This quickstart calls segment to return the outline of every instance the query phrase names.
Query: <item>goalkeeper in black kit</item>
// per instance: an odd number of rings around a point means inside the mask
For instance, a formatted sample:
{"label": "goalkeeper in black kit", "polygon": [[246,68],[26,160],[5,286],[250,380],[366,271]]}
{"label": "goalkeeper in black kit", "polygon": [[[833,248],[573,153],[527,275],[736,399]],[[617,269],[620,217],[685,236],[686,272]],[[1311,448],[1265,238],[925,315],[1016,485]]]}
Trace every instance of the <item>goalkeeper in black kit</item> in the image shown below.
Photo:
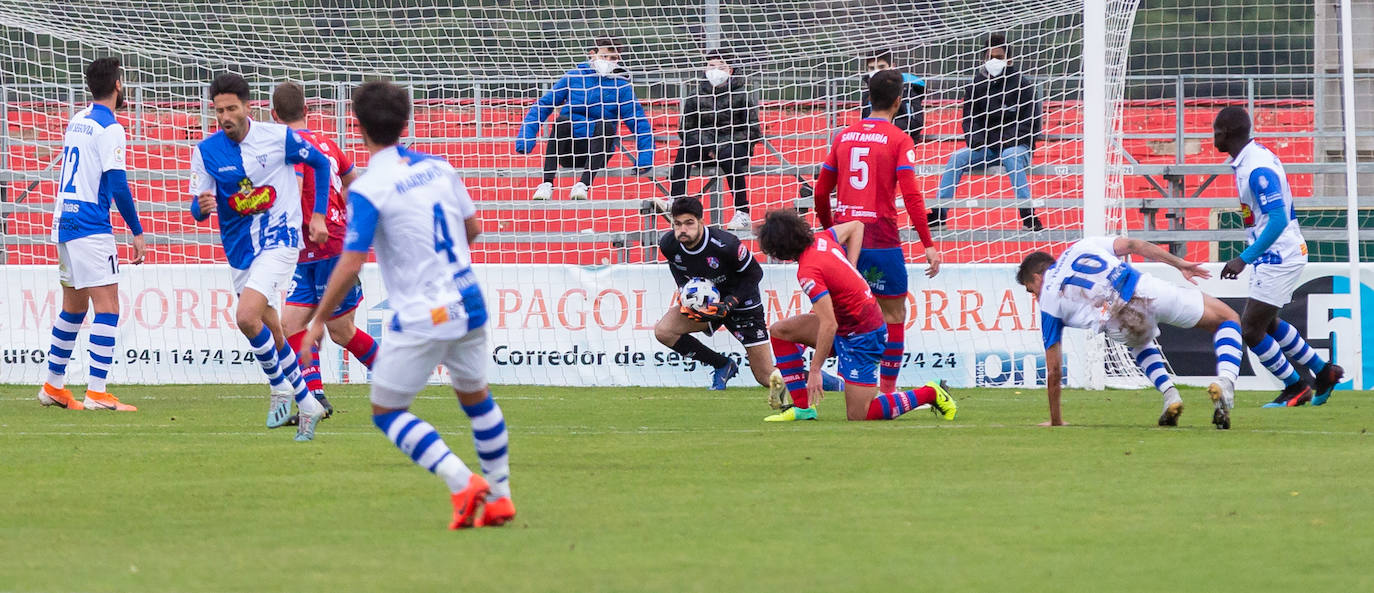
{"label": "goalkeeper in black kit", "polygon": [[[670,209],[673,229],[664,233],[658,244],[662,256],[666,259],[679,292],[693,278],[709,280],[720,294],[720,300],[695,310],[685,306],[676,297],[654,328],[656,339],[684,357],[714,367],[711,390],[723,390],[730,379],[739,373],[738,365],[728,357],[707,347],[690,334],[699,332],[709,335],[724,326],[744,346],[751,371],[759,385],[767,386],[775,368],[765,310],[760,295],[759,285],[763,277],[763,269],[750,250],[731,232],[709,228],[702,223],[703,206],[695,196],[676,199]],[[826,375],[827,390],[838,390],[841,383],[837,377]]]}

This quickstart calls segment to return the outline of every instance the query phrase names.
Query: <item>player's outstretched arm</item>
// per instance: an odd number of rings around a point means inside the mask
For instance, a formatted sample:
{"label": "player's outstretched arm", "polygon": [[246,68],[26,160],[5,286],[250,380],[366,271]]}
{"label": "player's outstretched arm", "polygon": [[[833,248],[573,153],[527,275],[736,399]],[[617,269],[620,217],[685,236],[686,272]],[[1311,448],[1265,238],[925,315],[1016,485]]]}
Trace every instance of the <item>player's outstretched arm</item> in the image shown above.
{"label": "player's outstretched arm", "polygon": [[1210,272],[1202,268],[1200,264],[1189,262],[1172,254],[1152,243],[1140,240],[1121,237],[1116,239],[1113,244],[1113,250],[1118,256],[1125,255],[1136,255],[1151,261],[1165,263],[1179,270],[1186,280],[1195,284],[1197,278],[1206,279],[1211,277]]}
{"label": "player's outstretched arm", "polygon": [[830,228],[844,247],[848,261],[857,268],[857,260],[862,247],[864,232],[863,222],[858,221],[850,221]]}
{"label": "player's outstretched arm", "polygon": [[1050,416],[1050,420],[1041,426],[1061,426],[1066,424],[1063,419],[1061,408],[1062,374],[1062,342],[1058,342],[1046,348],[1045,358],[1047,367],[1046,379],[1047,383],[1047,394]]}
{"label": "player's outstretched arm", "polygon": [[818,174],[814,194],[814,207],[817,217],[817,221],[821,228],[830,228],[833,224],[833,220],[830,207],[830,196],[835,187],[837,180],[837,161],[833,146]]}
{"label": "player's outstretched arm", "polygon": [[906,143],[897,168],[897,175],[904,202],[912,228],[916,231],[923,246],[925,256],[929,265],[926,273],[927,277],[934,277],[938,274],[943,257],[935,247],[928,223],[926,207],[916,179],[914,167],[914,144]]}

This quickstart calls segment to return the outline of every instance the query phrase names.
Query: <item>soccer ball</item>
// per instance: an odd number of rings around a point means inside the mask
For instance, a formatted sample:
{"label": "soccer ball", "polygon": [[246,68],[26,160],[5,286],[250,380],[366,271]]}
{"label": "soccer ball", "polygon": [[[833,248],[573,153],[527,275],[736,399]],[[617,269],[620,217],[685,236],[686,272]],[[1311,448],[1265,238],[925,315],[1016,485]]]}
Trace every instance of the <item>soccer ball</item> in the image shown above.
{"label": "soccer ball", "polygon": [[689,309],[700,310],[720,301],[720,294],[714,283],[707,279],[701,278],[692,278],[681,288],[681,303]]}

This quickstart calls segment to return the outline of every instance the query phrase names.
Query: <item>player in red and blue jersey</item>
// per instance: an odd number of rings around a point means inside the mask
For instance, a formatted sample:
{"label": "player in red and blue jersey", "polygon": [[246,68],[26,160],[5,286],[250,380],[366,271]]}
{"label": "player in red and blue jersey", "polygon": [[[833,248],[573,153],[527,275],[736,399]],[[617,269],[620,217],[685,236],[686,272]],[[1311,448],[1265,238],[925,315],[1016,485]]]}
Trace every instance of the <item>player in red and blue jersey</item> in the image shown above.
{"label": "player in red and blue jersey", "polygon": [[[868,117],[846,128],[837,135],[817,180],[815,207],[818,221],[823,228],[852,221],[861,222],[864,227],[862,247],[854,264],[877,297],[887,329],[880,369],[879,389],[884,393],[895,390],[902,363],[907,309],[908,280],[899,231],[896,192],[899,185],[912,227],[918,232],[928,264],[927,277],[935,277],[942,261],[929,232],[926,212],[915,174],[915,148],[910,135],[891,122],[902,107],[902,77],[896,70],[882,70],[870,78],[869,86],[872,110]],[[832,215],[830,197],[831,189],[837,189],[837,204]]]}
{"label": "player in red and blue jersey", "polygon": [[[856,220],[840,224],[816,235],[796,211],[782,210],[770,212],[757,232],[760,249],[772,258],[798,262],[798,281],[812,303],[812,312],[781,320],[769,327],[778,369],[786,382],[794,406],[764,420],[773,421],[816,420],[815,402],[822,398],[822,365],[833,351],[838,360],[839,375],[845,382],[844,390],[848,420],[892,419],[921,405],[930,404],[942,417],[952,420],[958,408],[942,384],[930,383],[910,391],[877,393],[878,363],[882,359],[886,333],[883,315],[867,283],[853,265],[864,239],[864,225]],[[804,345],[814,348],[809,373],[803,370]]]}
{"label": "player in red and blue jersey", "polygon": [[[307,325],[322,297],[332,271],[342,253],[346,226],[346,189],[358,175],[350,159],[333,141],[306,128],[306,108],[302,87],[287,81],[277,86],[272,96],[273,118],[293,130],[327,157],[331,166],[327,207],[322,228],[312,220],[307,229],[282,318],[288,341],[297,352],[302,352]],[[331,340],[346,349],[370,369],[376,357],[378,346],[374,338],[354,325],[353,313],[363,298],[361,283],[355,283],[331,317],[327,327]],[[309,391],[326,407],[326,418],[334,409],[324,396],[322,380],[318,364],[318,344],[310,344],[310,362],[301,369]],[[314,171],[297,165],[297,173],[303,177],[301,199],[303,212],[313,212],[315,201]]]}

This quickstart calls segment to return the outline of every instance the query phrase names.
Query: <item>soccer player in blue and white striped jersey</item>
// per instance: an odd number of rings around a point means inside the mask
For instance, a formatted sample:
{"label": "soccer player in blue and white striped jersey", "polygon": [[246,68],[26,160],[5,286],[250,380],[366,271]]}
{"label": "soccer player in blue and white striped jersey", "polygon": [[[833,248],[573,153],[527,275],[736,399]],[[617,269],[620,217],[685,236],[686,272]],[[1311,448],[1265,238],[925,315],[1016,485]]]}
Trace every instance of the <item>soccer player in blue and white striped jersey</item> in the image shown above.
{"label": "soccer player in blue and white striped jersey", "polygon": [[[336,265],[303,343],[313,343],[323,335],[328,318],[354,285],[370,248],[374,248],[393,313],[373,367],[371,398],[374,424],[415,463],[441,477],[449,488],[454,511],[451,529],[505,524],[515,516],[509,485],[508,439],[502,411],[490,395],[486,374],[490,353],[483,296],[472,269],[469,247],[480,231],[474,206],[461,179],[445,160],[401,147],[398,140],[410,121],[410,101],[406,91],[390,83],[377,80],[360,86],[353,95],[352,108],[371,158],[366,172],[350,185],[348,229],[343,254]],[[444,366],[463,410],[469,417],[483,476],[477,475],[447,446],[434,427],[408,410],[438,364]]]}
{"label": "soccer player in blue and white striped jersey", "polygon": [[[108,374],[113,360],[119,312],[118,287],[118,260],[109,211],[113,202],[132,234],[133,264],[141,264],[146,253],[143,232],[125,173],[126,130],[116,120],[113,111],[123,105],[122,71],[119,59],[110,57],[96,59],[85,68],[85,81],[95,101],[74,116],[66,129],[51,238],[57,243],[63,307],[53,326],[47,379],[36,397],[45,406],[55,405],[68,409],[97,409],[135,411],[136,407],[123,403],[107,391]],[[95,313],[90,333],[88,386],[84,400],[79,402],[65,386],[66,368],[89,305],[94,305]]]}
{"label": "soccer player in blue and white striped jersey", "polygon": [[[293,393],[300,411],[296,441],[310,441],[325,409],[308,391],[299,371],[296,355],[286,343],[278,312],[282,293],[292,278],[301,244],[302,221],[300,187],[294,164],[304,163],[315,171],[315,195],[327,195],[331,168],[327,157],[285,125],[253,121],[248,116],[249,85],[240,75],[228,73],[217,76],[208,89],[221,130],[199,142],[192,154],[190,187],[192,216],[200,222],[217,213],[223,250],[233,273],[234,288],[239,298],[236,309],[236,323],[248,340],[273,389],[266,425],[271,429],[285,424],[290,418],[290,398]],[[326,234],[324,216],[325,200],[317,200],[310,231]]]}

